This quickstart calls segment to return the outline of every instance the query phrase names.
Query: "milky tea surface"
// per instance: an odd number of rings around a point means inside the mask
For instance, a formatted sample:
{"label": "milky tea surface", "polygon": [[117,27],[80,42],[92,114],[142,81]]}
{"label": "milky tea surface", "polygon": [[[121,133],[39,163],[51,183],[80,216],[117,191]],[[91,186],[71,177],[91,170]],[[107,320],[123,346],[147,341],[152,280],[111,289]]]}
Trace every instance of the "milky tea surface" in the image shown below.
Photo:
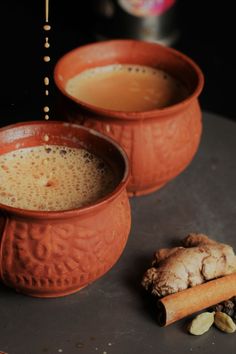
{"label": "milky tea surface", "polygon": [[126,111],[145,111],[163,108],[178,103],[187,97],[189,93],[186,87],[179,81],[164,71],[146,66],[139,65],[117,64],[88,69],[68,80],[66,87],[66,91],[72,96],[82,101],[95,106],[111,110]]}
{"label": "milky tea surface", "polygon": [[84,149],[71,148],[52,145],[47,145],[21,149],[0,155],[0,203],[14,207],[31,210],[51,210],[51,211],[72,209],[90,204],[104,196],[115,188],[116,183],[114,175],[110,167],[100,158]]}

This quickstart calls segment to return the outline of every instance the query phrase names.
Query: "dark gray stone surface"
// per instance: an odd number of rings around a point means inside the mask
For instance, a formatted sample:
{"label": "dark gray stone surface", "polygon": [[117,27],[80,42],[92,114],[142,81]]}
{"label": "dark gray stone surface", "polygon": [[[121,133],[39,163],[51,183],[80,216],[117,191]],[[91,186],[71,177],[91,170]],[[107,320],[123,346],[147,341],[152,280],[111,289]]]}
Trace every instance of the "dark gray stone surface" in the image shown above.
{"label": "dark gray stone surface", "polygon": [[236,334],[227,335],[213,328],[203,336],[195,337],[187,334],[185,329],[187,318],[166,328],[161,328],[157,325],[155,304],[140,287],[140,280],[144,271],[148,266],[155,249],[170,246],[189,232],[196,231],[207,233],[216,239],[231,244],[236,250],[236,123],[210,114],[204,114],[204,131],[199,151],[190,166],[179,176],[162,189],[148,196],[132,199],[132,229],[126,249],[117,264],[102,278],[76,294],[62,298],[45,300],[32,298],[18,294],[4,286],[0,286],[0,349],[10,354],[81,354],[124,354],[205,353],[210,354],[235,353]]}

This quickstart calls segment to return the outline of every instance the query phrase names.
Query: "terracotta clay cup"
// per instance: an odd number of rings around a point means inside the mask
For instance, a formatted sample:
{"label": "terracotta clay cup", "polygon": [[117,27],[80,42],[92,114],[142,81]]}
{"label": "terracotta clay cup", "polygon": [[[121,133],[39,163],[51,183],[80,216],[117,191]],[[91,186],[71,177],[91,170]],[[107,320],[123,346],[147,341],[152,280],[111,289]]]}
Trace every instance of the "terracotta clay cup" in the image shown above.
{"label": "terracotta clay cup", "polygon": [[126,188],[128,177],[128,160],[123,150],[110,139],[92,130],[72,124],[59,122],[31,122],[13,125],[0,129],[0,154],[26,147],[36,146],[45,144],[44,135],[48,134],[50,144],[73,147],[83,147],[95,153],[109,163],[119,181],[114,190],[103,198],[88,206],[72,210],[60,211],[33,211],[16,208],[0,204],[0,245],[1,249],[0,270],[0,276],[3,283],[25,294],[38,297],[57,297],[66,295],[77,291],[103,275],[113,266],[120,256],[125,246],[130,229],[130,208]]}
{"label": "terracotta clay cup", "polygon": [[[201,119],[201,113],[198,101],[198,97],[203,87],[203,75],[200,69],[190,58],[175,50],[152,43],[130,40],[114,40],[95,43],[80,47],[68,53],[59,60],[54,70],[54,79],[57,87],[62,95],[58,101],[58,108],[64,119],[90,127],[110,136],[120,143],[126,151],[130,160],[131,170],[131,177],[128,187],[129,194],[134,195],[146,194],[158,189],[183,171],[192,159],[198,147],[202,130]],[[161,69],[172,75],[185,85],[189,92],[188,97],[179,103],[162,109],[158,109],[142,112],[126,112],[114,111],[93,106],[73,97],[66,92],[65,88],[68,80],[86,69],[113,64],[115,63],[138,64]]]}

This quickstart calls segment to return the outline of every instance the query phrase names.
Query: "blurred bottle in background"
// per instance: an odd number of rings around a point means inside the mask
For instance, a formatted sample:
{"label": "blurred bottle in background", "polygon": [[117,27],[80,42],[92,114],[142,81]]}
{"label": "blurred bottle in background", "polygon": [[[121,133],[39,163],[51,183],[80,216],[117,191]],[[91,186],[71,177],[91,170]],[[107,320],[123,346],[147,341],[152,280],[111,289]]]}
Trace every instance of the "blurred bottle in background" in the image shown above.
{"label": "blurred bottle in background", "polygon": [[158,42],[168,46],[171,46],[175,44],[179,36],[179,31],[177,25],[177,13],[176,9],[177,5],[177,0],[93,0],[93,8],[96,14],[95,29],[97,39],[122,38],[130,38],[142,40]]}

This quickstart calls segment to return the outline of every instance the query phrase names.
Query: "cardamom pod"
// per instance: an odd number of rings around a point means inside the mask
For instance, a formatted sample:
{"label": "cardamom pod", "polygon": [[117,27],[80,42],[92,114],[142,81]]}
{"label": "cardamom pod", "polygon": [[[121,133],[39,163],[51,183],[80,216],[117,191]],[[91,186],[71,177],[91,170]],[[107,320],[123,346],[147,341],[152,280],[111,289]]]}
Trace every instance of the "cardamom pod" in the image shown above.
{"label": "cardamom pod", "polygon": [[204,312],[195,317],[189,325],[188,328],[188,330],[191,334],[196,335],[201,335],[208,331],[214,322],[214,318],[215,312]]}
{"label": "cardamom pod", "polygon": [[214,323],[218,329],[219,328],[222,331],[228,333],[232,333],[236,331],[236,326],[234,322],[231,317],[226,314],[227,313],[220,312],[216,312],[214,320]]}

